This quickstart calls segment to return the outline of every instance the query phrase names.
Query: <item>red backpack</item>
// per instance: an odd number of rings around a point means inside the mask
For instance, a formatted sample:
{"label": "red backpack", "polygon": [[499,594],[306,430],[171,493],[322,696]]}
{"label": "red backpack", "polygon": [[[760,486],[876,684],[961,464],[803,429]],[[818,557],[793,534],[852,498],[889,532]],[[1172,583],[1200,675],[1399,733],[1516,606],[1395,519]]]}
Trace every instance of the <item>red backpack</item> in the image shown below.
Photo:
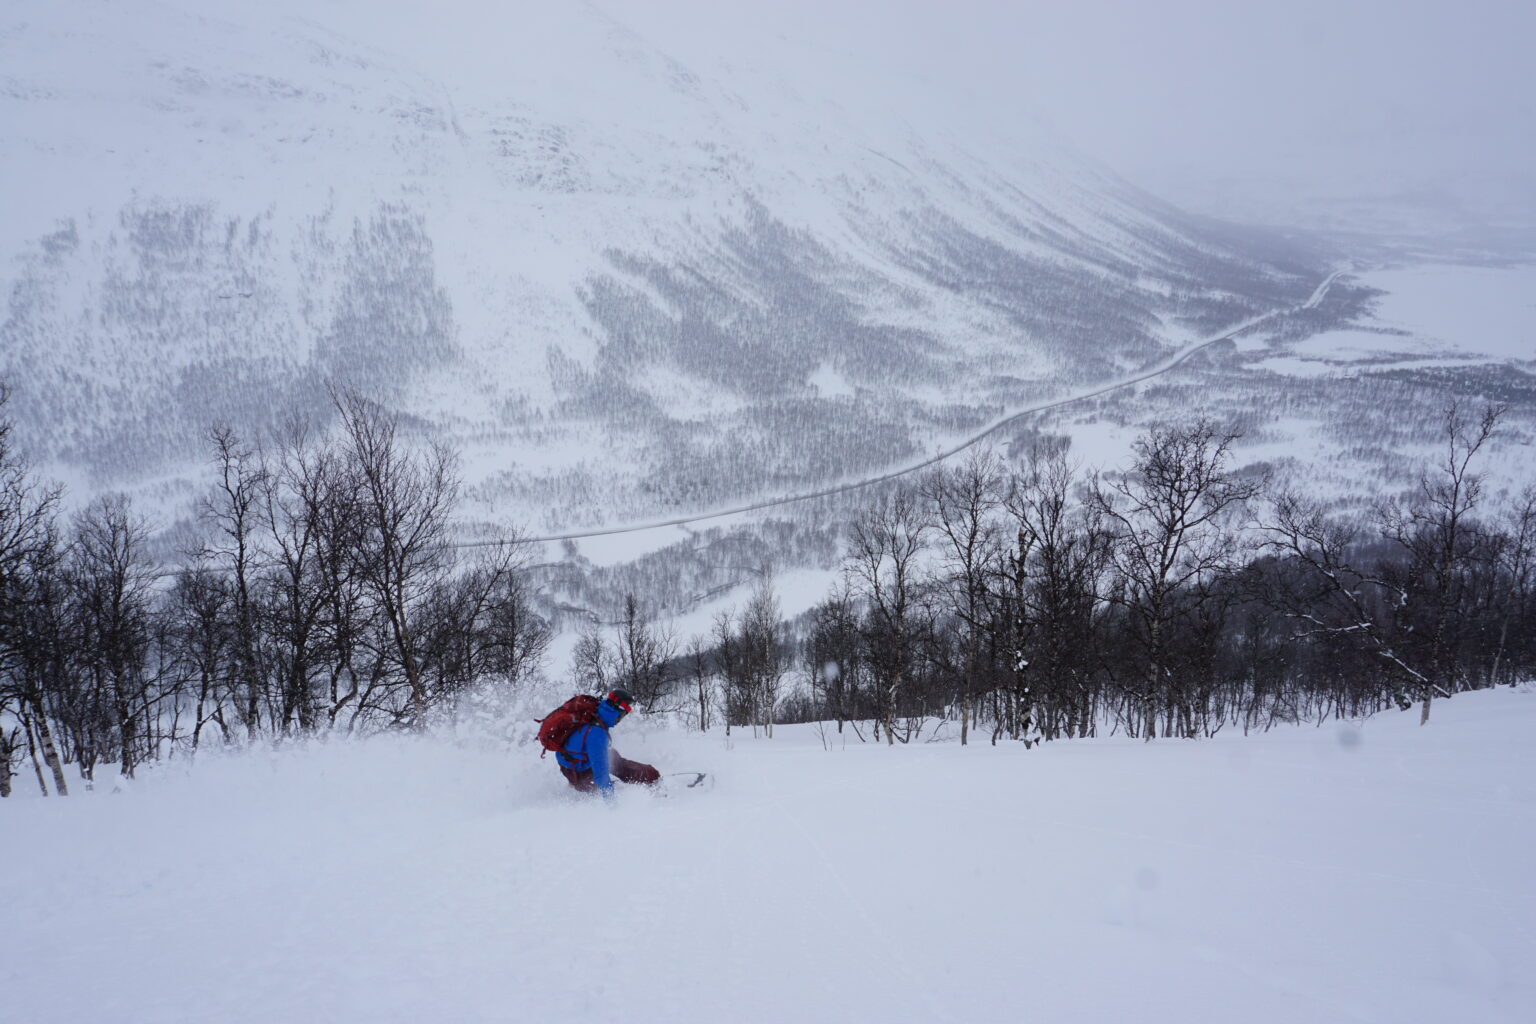
{"label": "red backpack", "polygon": [[589,695],[578,695],[572,697],[544,718],[534,720],[540,723],[538,739],[544,750],[541,754],[541,759],[550,751],[559,751],[577,728],[589,724],[600,724],[596,712],[601,698]]}

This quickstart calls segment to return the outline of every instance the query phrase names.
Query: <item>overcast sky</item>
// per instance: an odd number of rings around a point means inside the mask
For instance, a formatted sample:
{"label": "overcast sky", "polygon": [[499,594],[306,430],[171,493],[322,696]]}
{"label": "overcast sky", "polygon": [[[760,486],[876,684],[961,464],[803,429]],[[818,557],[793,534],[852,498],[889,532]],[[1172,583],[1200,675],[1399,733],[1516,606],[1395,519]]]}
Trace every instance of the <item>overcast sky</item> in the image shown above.
{"label": "overcast sky", "polygon": [[1135,181],[1184,203],[1218,213],[1273,213],[1330,198],[1386,197],[1410,187],[1441,186],[1491,217],[1520,205],[1536,215],[1536,0],[1017,0],[775,0],[752,7],[739,0],[664,0],[674,21],[655,18],[656,0],[597,0],[598,5],[661,36],[692,31],[695,41],[709,34],[780,33],[794,41],[883,62],[969,87],[996,104],[1002,117],[1013,103],[1038,108],[1083,149]]}

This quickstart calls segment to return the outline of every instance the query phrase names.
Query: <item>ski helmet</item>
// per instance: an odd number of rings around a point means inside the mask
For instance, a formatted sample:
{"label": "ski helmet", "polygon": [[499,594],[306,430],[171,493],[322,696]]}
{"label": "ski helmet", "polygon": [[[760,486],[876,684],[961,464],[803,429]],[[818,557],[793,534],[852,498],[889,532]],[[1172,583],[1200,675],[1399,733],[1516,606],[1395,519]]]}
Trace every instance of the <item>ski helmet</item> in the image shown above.
{"label": "ski helmet", "polygon": [[605,699],[608,703],[616,707],[623,715],[631,712],[634,702],[633,697],[626,691],[622,689],[615,689],[610,691]]}

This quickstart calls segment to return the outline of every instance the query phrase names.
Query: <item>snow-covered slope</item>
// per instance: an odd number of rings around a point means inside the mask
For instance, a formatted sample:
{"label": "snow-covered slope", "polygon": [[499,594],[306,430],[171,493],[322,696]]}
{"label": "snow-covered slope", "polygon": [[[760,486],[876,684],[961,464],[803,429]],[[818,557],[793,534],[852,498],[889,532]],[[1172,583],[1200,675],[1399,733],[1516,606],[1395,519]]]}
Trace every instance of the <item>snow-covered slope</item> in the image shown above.
{"label": "snow-covered slope", "polygon": [[0,804],[0,978],[8,1020],[391,1022],[573,1019],[614,1022],[1055,1021],[1283,1022],[1336,1020],[1526,1022],[1536,1015],[1536,990],[1527,962],[1536,891],[1527,862],[1536,836],[1536,692],[1500,690],[1440,701],[1424,729],[1416,712],[1196,742],[1072,741],[1037,748],[923,742],[893,748],[817,736],[814,727],[781,728],[773,740],[688,734],[627,722],[615,736],[626,755],[720,774],[714,792],[658,798],[628,790],[610,807],[572,796],[527,740],[526,714],[515,715],[524,743],[391,737],[162,765],[127,789],[46,801],[22,794]]}
{"label": "snow-covered slope", "polygon": [[18,0],[0,27],[0,120],[7,142],[7,204],[0,220],[0,370],[18,387],[16,414],[45,455],[119,485],[186,470],[209,421],[224,418],[257,430],[289,411],[322,412],[330,379],[378,394],[464,446],[483,516],[542,507],[545,527],[746,497],[886,466],[1062,384],[1105,379],[1151,361],[1196,333],[1304,298],[1322,274],[1315,262],[1264,239],[1198,225],[1067,150],[1021,103],[968,99],[921,79],[765,38],[720,39],[717,51],[680,60],[651,42],[629,5],[624,23],[586,2],[446,3]]}

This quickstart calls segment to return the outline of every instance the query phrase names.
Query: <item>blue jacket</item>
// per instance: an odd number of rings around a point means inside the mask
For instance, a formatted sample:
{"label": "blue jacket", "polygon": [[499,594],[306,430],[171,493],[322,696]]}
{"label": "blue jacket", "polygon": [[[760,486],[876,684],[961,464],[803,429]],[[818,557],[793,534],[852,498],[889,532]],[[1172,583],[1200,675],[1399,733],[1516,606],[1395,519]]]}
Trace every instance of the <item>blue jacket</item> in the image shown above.
{"label": "blue jacket", "polygon": [[605,700],[599,703],[596,713],[600,723],[584,725],[573,731],[561,750],[557,752],[557,763],[563,768],[579,771],[591,770],[595,784],[605,797],[613,793],[613,781],[610,768],[610,739],[608,730],[622,717],[619,709]]}

